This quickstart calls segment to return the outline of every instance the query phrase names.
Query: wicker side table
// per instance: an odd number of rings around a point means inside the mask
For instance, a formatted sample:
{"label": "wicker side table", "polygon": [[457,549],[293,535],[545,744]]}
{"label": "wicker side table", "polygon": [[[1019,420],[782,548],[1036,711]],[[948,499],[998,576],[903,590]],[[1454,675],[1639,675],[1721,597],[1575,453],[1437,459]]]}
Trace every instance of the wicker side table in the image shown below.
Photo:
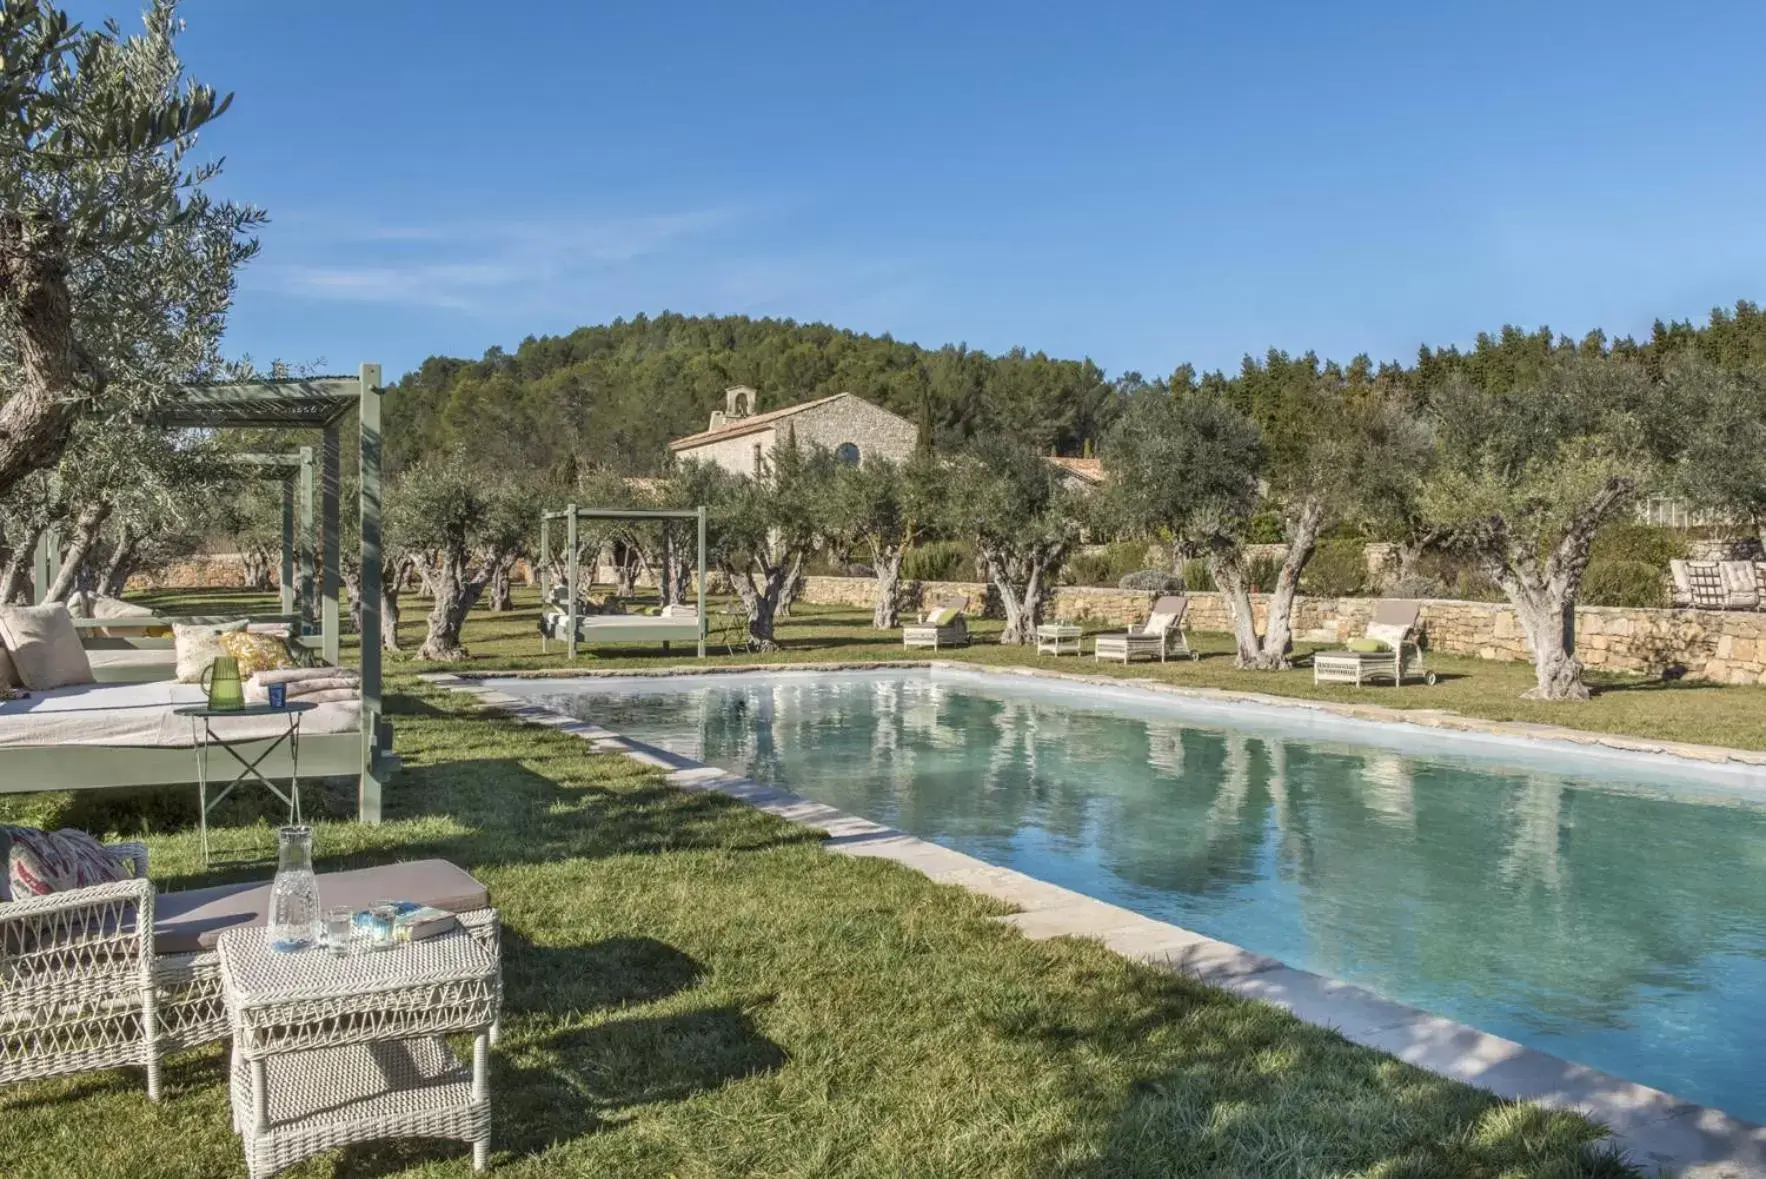
{"label": "wicker side table", "polygon": [[1083,630],[1079,624],[1064,621],[1039,624],[1035,632],[1037,654],[1049,653],[1058,656],[1065,654],[1082,655]]}
{"label": "wicker side table", "polygon": [[[221,979],[233,1043],[231,1081],[232,1114],[252,1179],[262,1179],[313,1155],[358,1142],[405,1137],[451,1138],[472,1143],[475,1171],[488,1166],[490,1117],[488,1053],[492,1029],[500,1014],[501,987],[495,910],[460,914],[461,930],[383,951],[336,958],[322,948],[287,954],[271,951],[260,928],[222,933],[218,945]],[[458,1059],[442,1037],[465,1033],[476,1036],[471,1064]]]}

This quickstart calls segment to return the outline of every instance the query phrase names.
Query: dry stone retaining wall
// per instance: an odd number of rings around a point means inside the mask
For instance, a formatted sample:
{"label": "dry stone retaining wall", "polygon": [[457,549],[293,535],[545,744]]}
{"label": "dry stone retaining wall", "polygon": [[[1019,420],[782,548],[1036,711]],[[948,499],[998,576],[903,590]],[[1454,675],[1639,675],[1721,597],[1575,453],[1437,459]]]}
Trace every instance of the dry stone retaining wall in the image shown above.
{"label": "dry stone retaining wall", "polygon": [[[1754,612],[1639,609],[1587,606],[1577,611],[1577,653],[1588,667],[1599,670],[1651,674],[1678,668],[1690,676],[1725,683],[1751,684],[1766,682],[1766,614]],[[1425,646],[1432,651],[1496,660],[1529,660],[1531,653],[1513,610],[1507,604],[1432,599],[1422,602],[1420,621]],[[1084,619],[1112,626],[1145,621],[1154,595],[1106,588],[1062,587],[1055,594],[1055,617]],[[1299,598],[1295,623],[1296,636],[1307,641],[1340,642],[1363,633],[1372,613],[1374,598]],[[808,577],[803,601],[870,608],[875,584],[863,578]],[[971,582],[905,583],[910,603],[917,606],[949,594],[965,595],[979,608],[988,601],[987,586]],[[1192,593],[1188,624],[1192,630],[1231,631],[1223,598],[1217,593]],[[1260,629],[1267,611],[1267,596],[1255,595],[1254,606]]]}

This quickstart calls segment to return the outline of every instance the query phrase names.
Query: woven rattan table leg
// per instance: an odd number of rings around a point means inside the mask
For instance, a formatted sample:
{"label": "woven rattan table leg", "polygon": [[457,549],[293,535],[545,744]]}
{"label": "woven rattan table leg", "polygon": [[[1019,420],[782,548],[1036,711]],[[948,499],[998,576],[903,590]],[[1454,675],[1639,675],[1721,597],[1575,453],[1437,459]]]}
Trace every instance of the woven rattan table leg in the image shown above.
{"label": "woven rattan table leg", "polygon": [[[472,1095],[475,1102],[488,1102],[489,1030],[479,1032],[474,1040]],[[473,1168],[477,1173],[488,1169],[490,1142],[490,1120],[487,1116],[482,1132],[473,1142]]]}

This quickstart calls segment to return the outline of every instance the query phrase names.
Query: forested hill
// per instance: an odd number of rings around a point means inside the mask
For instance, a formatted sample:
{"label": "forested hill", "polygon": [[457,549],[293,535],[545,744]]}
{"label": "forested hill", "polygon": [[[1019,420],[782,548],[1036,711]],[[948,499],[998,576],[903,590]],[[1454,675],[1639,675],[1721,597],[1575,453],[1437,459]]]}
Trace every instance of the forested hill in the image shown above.
{"label": "forested hill", "polygon": [[395,470],[423,454],[466,444],[487,462],[542,470],[573,454],[583,464],[605,464],[629,473],[651,473],[664,463],[667,440],[703,429],[729,385],[746,384],[758,389],[760,411],[846,390],[891,409],[944,440],[1002,431],[1025,438],[1043,450],[1078,454],[1109,422],[1116,392],[1097,365],[1015,350],[995,357],[955,345],[934,350],[823,325],[743,317],[690,317],[666,313],[579,329],[563,337],[527,338],[513,354],[494,348],[478,361],[432,357],[389,391],[387,461]]}
{"label": "forested hill", "polygon": [[[1016,350],[996,356],[954,345],[934,350],[818,324],[743,317],[689,317],[665,313],[579,329],[563,337],[529,338],[512,354],[494,348],[478,361],[432,357],[389,392],[387,462],[395,471],[426,454],[463,445],[482,461],[513,471],[550,470],[568,457],[630,473],[654,473],[665,461],[667,440],[703,429],[730,384],[747,384],[759,390],[762,411],[841,391],[853,392],[913,420],[941,445],[995,433],[1019,437],[1042,451],[1077,455],[1103,435],[1124,398],[1147,385],[1134,373],[1111,381],[1097,365]],[[1754,303],[1738,302],[1733,310],[1717,309],[1703,325],[1658,322],[1648,338],[1610,340],[1599,331],[1571,342],[1545,328],[1481,334],[1470,349],[1422,347],[1409,365],[1356,358],[1341,366],[1272,349],[1262,359],[1247,357],[1238,372],[1198,376],[1186,366],[1175,369],[1176,379],[1220,386],[1261,421],[1285,388],[1327,374],[1343,382],[1403,382],[1426,396],[1456,371],[1486,386],[1515,385],[1558,349],[1592,348],[1632,356],[1647,365],[1681,347],[1695,347],[1723,367],[1766,365],[1766,315]]]}

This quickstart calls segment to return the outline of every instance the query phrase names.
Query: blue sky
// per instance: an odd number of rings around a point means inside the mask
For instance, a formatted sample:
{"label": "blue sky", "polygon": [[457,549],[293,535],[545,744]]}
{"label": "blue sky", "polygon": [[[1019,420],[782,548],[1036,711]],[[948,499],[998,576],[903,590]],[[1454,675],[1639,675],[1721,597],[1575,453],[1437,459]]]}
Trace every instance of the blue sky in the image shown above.
{"label": "blue sky", "polygon": [[[460,3],[453,0],[186,0],[184,54],[193,73],[238,98],[203,146],[228,160],[219,191],[269,208],[262,255],[243,274],[227,350],[343,368],[374,358],[396,375],[434,352],[462,356],[643,311],[777,315],[997,351],[1017,344],[1155,375],[1186,360],[1211,369],[1267,347],[1408,358],[1420,342],[1462,342],[1500,324],[1642,332],[1654,317],[1702,317],[1711,306],[1766,295],[1765,4],[1709,0],[1700,4],[1443,2],[975,3]],[[135,13],[112,1],[74,6],[78,16]]]}

